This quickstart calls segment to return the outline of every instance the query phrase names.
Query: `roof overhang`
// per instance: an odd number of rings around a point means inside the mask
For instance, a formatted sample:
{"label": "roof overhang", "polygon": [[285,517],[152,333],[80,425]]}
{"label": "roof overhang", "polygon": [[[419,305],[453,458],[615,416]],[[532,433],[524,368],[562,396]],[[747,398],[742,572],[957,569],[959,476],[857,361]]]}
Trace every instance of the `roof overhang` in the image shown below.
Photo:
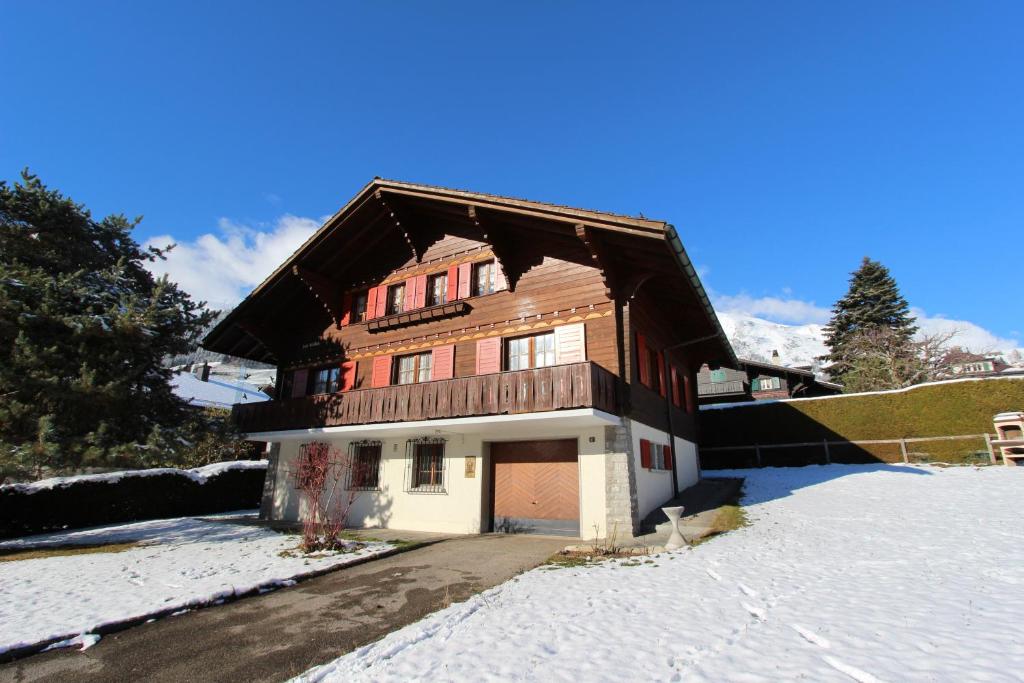
{"label": "roof overhang", "polygon": [[332,216],[206,336],[202,345],[213,351],[277,364],[283,361],[275,348],[288,346],[279,338],[277,313],[294,316],[317,314],[336,321],[340,314],[340,291],[371,280],[373,273],[357,272],[368,261],[353,247],[386,238],[418,261],[430,239],[437,239],[438,226],[462,230],[477,240],[489,243],[506,271],[517,258],[523,233],[577,251],[581,261],[599,266],[610,291],[635,292],[652,276],[673,284],[673,306],[685,306],[708,321],[695,337],[707,337],[697,347],[701,359],[736,364],[735,355],[675,228],[662,221],[488,194],[375,178]]}

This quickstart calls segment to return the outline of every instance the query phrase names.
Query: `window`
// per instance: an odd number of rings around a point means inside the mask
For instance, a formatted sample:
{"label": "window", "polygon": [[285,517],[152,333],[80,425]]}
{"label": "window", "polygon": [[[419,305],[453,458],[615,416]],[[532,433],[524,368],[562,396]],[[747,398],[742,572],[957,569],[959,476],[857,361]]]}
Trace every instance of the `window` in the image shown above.
{"label": "window", "polygon": [[402,313],[404,309],[405,289],[405,284],[403,283],[388,287],[387,293],[386,315],[392,315]]}
{"label": "window", "polygon": [[350,444],[351,463],[349,477],[349,490],[379,490],[379,475],[382,445],[380,441],[361,441]]}
{"label": "window", "polygon": [[650,379],[650,388],[655,391],[661,392],[663,379],[661,376],[658,360],[658,352],[649,348],[647,349],[648,363],[648,375]]}
{"label": "window", "polygon": [[490,294],[495,291],[496,278],[496,264],[494,260],[478,263],[474,266],[473,289],[473,295],[476,296]]}
{"label": "window", "polygon": [[780,379],[776,377],[767,377],[764,376],[753,379],[751,382],[751,391],[766,391],[780,388],[781,384]]}
{"label": "window", "polygon": [[367,318],[367,310],[368,292],[364,291],[355,294],[353,297],[353,301],[351,313],[351,318],[352,322],[356,323],[365,321]]}
{"label": "window", "polygon": [[426,306],[432,306],[439,305],[447,303],[447,293],[448,277],[446,272],[431,275],[427,279],[427,285]]}
{"label": "window", "polygon": [[506,341],[506,370],[520,370],[550,366],[555,364],[555,338],[554,331],[542,334],[513,338]]}
{"label": "window", "polygon": [[430,381],[432,365],[432,354],[431,352],[412,355],[400,356],[397,358],[395,384],[409,384]]}
{"label": "window", "polygon": [[281,372],[281,380],[280,387],[277,398],[278,400],[292,397],[293,389],[293,385],[294,371],[289,371],[285,372]]}
{"label": "window", "polygon": [[331,366],[312,370],[309,375],[308,394],[317,394],[334,393],[338,391],[340,387],[340,368],[337,366]]}
{"label": "window", "polygon": [[718,383],[727,381],[726,378],[726,371],[723,369],[718,369],[716,370],[711,370],[710,373],[711,382]]}
{"label": "window", "polygon": [[443,439],[421,439],[409,442],[412,454],[411,463],[411,491],[444,493],[444,472],[445,462],[444,453],[445,443]]}

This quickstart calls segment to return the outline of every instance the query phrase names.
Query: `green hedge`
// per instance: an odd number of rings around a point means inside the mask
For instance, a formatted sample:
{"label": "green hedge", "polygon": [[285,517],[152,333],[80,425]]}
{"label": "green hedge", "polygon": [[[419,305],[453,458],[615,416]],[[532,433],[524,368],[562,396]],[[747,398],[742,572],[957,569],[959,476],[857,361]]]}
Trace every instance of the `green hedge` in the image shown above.
{"label": "green hedge", "polygon": [[[700,442],[703,447],[841,440],[867,440],[993,433],[992,417],[999,412],[1024,409],[1024,378],[995,378],[926,385],[899,392],[888,392],[780,402],[754,403],[738,407],[704,410],[700,414]],[[935,461],[962,463],[987,462],[984,439],[978,438],[959,441],[934,441],[908,444],[909,460],[922,462]],[[859,446],[831,446],[830,451],[832,462],[902,462],[897,443]],[[812,448],[762,450],[762,465],[824,463],[824,448]],[[702,455],[702,466],[709,469],[725,467],[748,467],[756,465],[754,451],[709,451]]]}

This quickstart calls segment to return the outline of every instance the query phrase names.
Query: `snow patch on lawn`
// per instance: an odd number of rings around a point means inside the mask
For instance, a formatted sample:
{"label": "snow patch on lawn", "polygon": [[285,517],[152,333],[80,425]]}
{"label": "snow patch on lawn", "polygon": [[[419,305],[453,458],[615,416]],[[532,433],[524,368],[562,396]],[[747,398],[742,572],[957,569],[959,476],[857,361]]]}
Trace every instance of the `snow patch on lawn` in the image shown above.
{"label": "snow patch on lawn", "polygon": [[517,680],[853,681],[1020,681],[1024,666],[1024,640],[1020,633],[1024,604],[1024,555],[1019,516],[1024,494],[1024,469],[830,465],[715,473],[747,478],[744,502],[752,524],[694,548],[654,556],[653,564],[614,562],[568,569],[540,568],[415,623],[302,676],[306,681]]}
{"label": "snow patch on lawn", "polygon": [[[0,549],[5,551],[62,546],[139,543],[137,547],[117,552],[73,555],[0,562],[0,653],[57,639],[70,640],[111,624],[205,605],[243,594],[294,584],[295,579],[380,554],[393,548],[392,544],[373,542],[347,553],[318,553],[314,557],[282,552],[295,549],[301,538],[246,524],[188,518],[175,518],[40,535],[0,542]],[[91,645],[90,636],[73,644]]]}
{"label": "snow patch on lawn", "polygon": [[185,476],[200,484],[204,484],[211,478],[230,470],[266,469],[269,461],[263,460],[244,460],[219,462],[192,469],[162,468],[154,468],[139,470],[128,470],[113,472],[50,478],[31,483],[8,484],[0,486],[0,490],[12,490],[30,494],[35,492],[87,482],[94,483],[115,483],[126,477],[142,477],[172,474]]}

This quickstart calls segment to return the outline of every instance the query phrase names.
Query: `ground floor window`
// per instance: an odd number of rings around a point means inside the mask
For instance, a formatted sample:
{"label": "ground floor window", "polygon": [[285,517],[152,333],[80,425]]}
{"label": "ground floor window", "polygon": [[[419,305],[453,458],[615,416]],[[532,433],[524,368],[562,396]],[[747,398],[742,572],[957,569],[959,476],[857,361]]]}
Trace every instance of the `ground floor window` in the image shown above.
{"label": "ground floor window", "polygon": [[380,441],[361,441],[350,444],[350,457],[349,490],[378,490],[380,486],[380,469],[382,445]]}
{"label": "ground floor window", "polygon": [[410,473],[408,490],[415,492],[421,492],[444,493],[445,455],[445,440],[430,438],[409,441],[410,459]]}

